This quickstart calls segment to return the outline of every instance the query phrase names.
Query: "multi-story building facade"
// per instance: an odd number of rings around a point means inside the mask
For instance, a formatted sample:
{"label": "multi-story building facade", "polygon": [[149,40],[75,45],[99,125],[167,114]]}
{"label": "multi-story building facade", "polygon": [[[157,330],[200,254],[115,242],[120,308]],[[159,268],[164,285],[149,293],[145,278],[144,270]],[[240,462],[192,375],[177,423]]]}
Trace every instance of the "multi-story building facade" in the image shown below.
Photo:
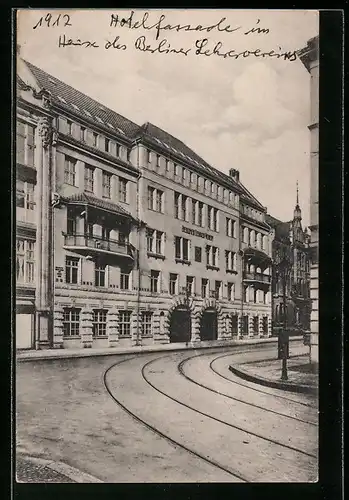
{"label": "multi-story building facade", "polygon": [[[27,149],[26,158],[17,169],[19,192],[30,193],[35,204],[36,222],[31,226],[32,244],[21,243],[21,223],[17,214],[17,257],[19,271],[22,247],[26,253],[25,282],[30,309],[17,309],[17,347],[100,347],[226,339],[271,335],[271,261],[273,232],[265,220],[266,210],[240,182],[238,171],[233,169],[226,175],[210,166],[182,142],[149,122],[139,126],[29,63],[18,63],[18,123],[31,124],[34,130],[18,128],[17,146],[23,143]],[[25,307],[21,284],[18,278],[18,306]],[[33,253],[35,279],[30,276],[30,249]],[[31,188],[20,183],[32,180]],[[24,208],[17,203],[18,214]]]}
{"label": "multi-story building facade", "polygon": [[319,287],[318,280],[318,247],[319,237],[318,214],[318,201],[319,183],[318,179],[319,145],[319,37],[318,36],[309,40],[306,47],[299,51],[298,56],[310,74],[310,112],[311,116],[309,125],[311,146],[310,165],[310,181],[311,185],[310,196],[310,223],[309,227],[311,235],[310,245],[311,249],[311,278],[310,291],[312,304],[311,315],[310,357],[312,363],[318,363],[318,346],[319,340],[318,305],[319,301],[318,294]]}
{"label": "multi-story building facade", "polygon": [[[311,308],[310,293],[310,259],[309,236],[306,229],[302,229],[302,216],[298,198],[298,186],[297,189],[297,198],[293,220],[287,222],[283,222],[269,215],[266,216],[267,223],[274,229],[274,238],[272,244],[272,258],[273,262],[272,283],[272,334],[278,336],[284,327],[285,313],[288,334],[304,334],[310,330],[310,312]],[[284,283],[283,274],[277,267],[285,255],[289,258],[287,278]],[[286,299],[286,312],[284,308],[284,284]]]}

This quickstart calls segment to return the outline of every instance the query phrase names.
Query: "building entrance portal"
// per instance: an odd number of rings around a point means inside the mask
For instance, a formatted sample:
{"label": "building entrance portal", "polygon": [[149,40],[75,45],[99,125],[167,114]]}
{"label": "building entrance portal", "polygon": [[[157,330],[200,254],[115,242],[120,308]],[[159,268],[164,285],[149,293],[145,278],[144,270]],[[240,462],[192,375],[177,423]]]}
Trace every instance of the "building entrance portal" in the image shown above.
{"label": "building entrance portal", "polygon": [[183,342],[189,342],[191,339],[191,318],[189,309],[185,307],[178,307],[171,313],[170,326],[170,343]]}
{"label": "building entrance portal", "polygon": [[202,341],[209,340],[216,340],[218,335],[218,330],[217,311],[213,308],[209,308],[204,311],[201,318],[200,329],[200,337]]}

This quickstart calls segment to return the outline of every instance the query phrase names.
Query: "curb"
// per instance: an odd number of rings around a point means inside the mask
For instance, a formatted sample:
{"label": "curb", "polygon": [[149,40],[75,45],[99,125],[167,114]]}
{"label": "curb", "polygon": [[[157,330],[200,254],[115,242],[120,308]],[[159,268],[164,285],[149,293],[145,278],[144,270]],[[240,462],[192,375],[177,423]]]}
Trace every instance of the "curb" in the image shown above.
{"label": "curb", "polygon": [[[230,347],[245,345],[268,344],[276,343],[278,339],[275,337],[263,338],[237,340],[227,340],[215,341],[201,342],[198,345],[193,343],[171,344],[161,344],[157,346],[142,346],[130,348],[108,348],[108,350],[86,349],[81,349],[74,351],[67,349],[63,349],[57,350],[53,349],[40,351],[31,351],[27,353],[23,352],[16,354],[16,361],[21,362],[25,361],[44,360],[72,358],[78,358],[98,356],[109,356],[133,354],[140,354],[158,352],[168,352],[194,350],[211,348]],[[297,337],[290,338],[290,341],[298,341],[303,340],[303,337]]]}
{"label": "curb", "polygon": [[229,369],[232,373],[241,378],[251,382],[256,383],[260,385],[292,392],[309,394],[313,395],[317,395],[318,389],[314,387],[299,384],[295,384],[279,381],[275,381],[252,375],[231,365],[230,364]]}
{"label": "curb", "polygon": [[93,476],[78,469],[68,465],[62,462],[39,458],[23,454],[18,455],[18,456],[31,463],[40,467],[50,469],[55,472],[59,473],[69,478],[74,482],[79,483],[103,483],[103,481]]}

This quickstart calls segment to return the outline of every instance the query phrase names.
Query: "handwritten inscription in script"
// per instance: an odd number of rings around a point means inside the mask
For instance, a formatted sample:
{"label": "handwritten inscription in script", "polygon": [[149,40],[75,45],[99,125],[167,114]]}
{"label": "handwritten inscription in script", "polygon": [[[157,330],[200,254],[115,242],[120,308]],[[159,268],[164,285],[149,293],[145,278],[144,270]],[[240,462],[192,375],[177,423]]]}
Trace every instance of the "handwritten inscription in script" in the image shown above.
{"label": "handwritten inscription in script", "polygon": [[[57,47],[64,49],[76,47],[113,51],[118,50],[122,51],[133,50],[138,52],[186,57],[190,56],[207,58],[214,57],[233,60],[251,57],[260,58],[272,58],[291,62],[297,59],[296,51],[283,50],[280,46],[266,50],[259,47],[258,40],[262,37],[264,41],[270,33],[270,29],[262,24],[260,19],[256,19],[255,23],[250,26],[235,25],[224,16],[211,24],[187,23],[172,23],[167,15],[145,12],[138,17],[134,10],[127,15],[106,14],[105,30],[109,32],[115,30],[115,36],[103,37],[103,33],[92,39],[85,39],[74,34],[74,25],[70,15],[66,14],[55,16],[48,14],[40,18],[33,27],[33,29],[54,28],[66,28],[65,33],[59,33],[57,37]],[[240,47],[242,39],[256,40],[256,48],[239,48],[232,46],[238,39]],[[191,33],[195,36],[187,43],[180,35],[184,33]],[[173,34],[178,34],[181,39],[178,43],[173,42]],[[225,36],[225,41],[217,40],[217,35]],[[212,34],[216,38],[213,40],[208,37]],[[171,43],[166,37],[172,35]],[[227,39],[227,35],[232,39],[231,44]],[[127,33],[127,40],[122,38]]]}

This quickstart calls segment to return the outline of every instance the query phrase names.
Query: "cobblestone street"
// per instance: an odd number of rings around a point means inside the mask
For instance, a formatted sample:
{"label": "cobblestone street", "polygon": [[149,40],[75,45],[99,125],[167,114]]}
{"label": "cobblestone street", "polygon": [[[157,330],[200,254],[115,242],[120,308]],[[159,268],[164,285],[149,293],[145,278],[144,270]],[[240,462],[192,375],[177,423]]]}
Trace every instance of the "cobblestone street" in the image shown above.
{"label": "cobblestone street", "polygon": [[[17,447],[20,453],[17,472],[19,481],[32,482],[73,482],[65,477],[48,471],[46,467],[31,467],[20,458],[23,454],[65,463],[106,482],[288,482],[317,481],[317,407],[315,398],[304,394],[296,394],[260,386],[241,380],[229,371],[229,363],[236,362],[275,359],[276,345],[266,345],[194,350],[170,353],[156,353],[53,360],[33,360],[17,364]],[[304,346],[298,342],[291,345],[291,355],[304,353]]]}

